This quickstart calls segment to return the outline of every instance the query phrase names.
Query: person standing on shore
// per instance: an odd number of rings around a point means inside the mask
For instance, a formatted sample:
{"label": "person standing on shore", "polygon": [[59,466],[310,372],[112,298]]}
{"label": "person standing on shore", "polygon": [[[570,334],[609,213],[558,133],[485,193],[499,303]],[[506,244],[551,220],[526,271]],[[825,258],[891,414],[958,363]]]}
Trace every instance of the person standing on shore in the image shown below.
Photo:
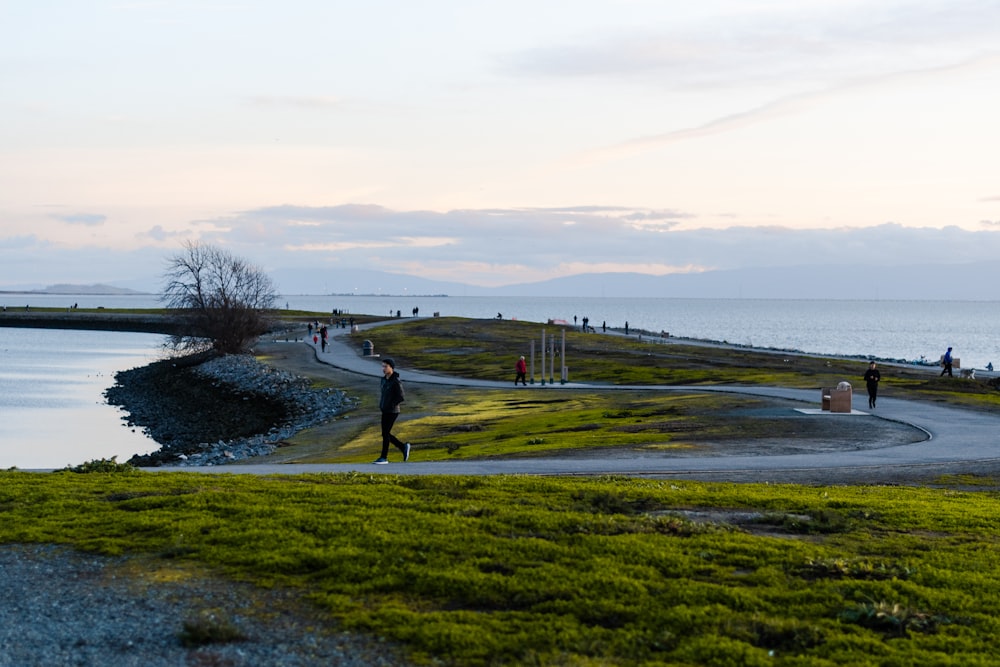
{"label": "person standing on shore", "polygon": [[382,445],[380,457],[372,463],[377,464],[387,464],[390,443],[396,446],[403,454],[403,462],[409,461],[411,447],[410,443],[404,443],[391,433],[394,424],[400,413],[400,404],[406,399],[399,375],[395,370],[395,363],[393,359],[388,357],[382,360],[382,368],[383,376],[380,381],[380,395],[379,406],[381,414],[381,423]]}
{"label": "person standing on shore", "polygon": [[527,368],[525,358],[522,354],[515,365],[516,375],[514,385],[516,386],[520,379],[522,386],[526,386],[526,374]]}
{"label": "person standing on shore", "polygon": [[949,377],[953,377],[952,366],[953,364],[952,347],[948,347],[946,353],[942,357],[941,362],[943,366],[943,369],[939,377],[944,376],[946,372]]}
{"label": "person standing on shore", "polygon": [[869,409],[875,409],[877,397],[878,385],[881,378],[880,373],[876,366],[876,362],[872,361],[869,366],[863,377],[866,383],[868,397]]}

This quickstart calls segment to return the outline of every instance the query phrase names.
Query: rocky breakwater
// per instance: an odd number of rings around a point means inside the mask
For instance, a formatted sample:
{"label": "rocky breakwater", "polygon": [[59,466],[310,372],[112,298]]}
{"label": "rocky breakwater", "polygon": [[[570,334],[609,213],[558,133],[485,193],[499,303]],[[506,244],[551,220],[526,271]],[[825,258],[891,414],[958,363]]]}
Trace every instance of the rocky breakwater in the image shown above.
{"label": "rocky breakwater", "polygon": [[129,414],[124,418],[130,427],[142,429],[162,447],[155,453],[133,456],[129,462],[137,466],[184,465],[199,466],[223,464],[271,453],[287,438],[302,429],[324,422],[356,407],[357,401],[334,389],[314,389],[308,380],[270,367],[247,355],[210,356],[200,355],[167,360],[116,373],[116,384],[104,393],[109,404],[120,406]]}

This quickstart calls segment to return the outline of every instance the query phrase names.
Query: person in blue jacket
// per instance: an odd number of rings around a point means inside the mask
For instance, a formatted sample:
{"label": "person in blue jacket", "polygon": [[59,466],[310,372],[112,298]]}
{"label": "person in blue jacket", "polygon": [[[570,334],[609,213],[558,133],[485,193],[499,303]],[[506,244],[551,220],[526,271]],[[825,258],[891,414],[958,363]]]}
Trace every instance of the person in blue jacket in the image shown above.
{"label": "person in blue jacket", "polygon": [[953,363],[952,351],[953,347],[948,347],[946,353],[943,355],[942,360],[943,369],[939,377],[945,375],[946,372],[949,377],[953,377],[952,367]]}

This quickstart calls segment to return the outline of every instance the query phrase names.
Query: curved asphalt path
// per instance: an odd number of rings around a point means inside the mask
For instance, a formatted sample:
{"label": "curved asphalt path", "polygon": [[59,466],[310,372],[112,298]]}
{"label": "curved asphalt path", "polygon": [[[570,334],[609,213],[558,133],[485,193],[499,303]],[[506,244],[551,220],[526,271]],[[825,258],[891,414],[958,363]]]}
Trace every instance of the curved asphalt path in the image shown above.
{"label": "curved asphalt path", "polygon": [[[419,443],[415,444],[413,459],[404,465],[394,449],[388,466],[375,466],[370,463],[348,464],[271,464],[246,462],[219,467],[163,467],[148,470],[250,474],[288,474],[330,472],[352,472],[428,475],[475,475],[498,474],[559,475],[699,476],[709,473],[761,475],[823,469],[827,471],[876,470],[912,466],[952,464],[1000,463],[1000,415],[970,411],[927,403],[880,397],[877,413],[860,412],[856,407],[851,415],[823,413],[825,419],[850,419],[867,414],[913,426],[924,431],[929,438],[917,443],[888,447],[848,451],[774,456],[648,457],[598,459],[582,458],[541,458],[419,462]],[[533,385],[515,390],[510,383],[439,376],[400,367],[400,373],[405,382],[491,388],[508,388],[514,391],[538,392],[577,388],[616,390],[635,389],[692,392],[717,392],[738,393],[802,401],[804,408],[817,408],[819,403],[818,391],[773,387],[701,387],[599,386],[577,383]],[[362,357],[359,350],[348,344],[346,329],[331,329],[327,353],[316,349],[317,361],[351,372],[374,377],[381,376],[380,358]],[[861,391],[853,400],[866,404],[867,395]]]}

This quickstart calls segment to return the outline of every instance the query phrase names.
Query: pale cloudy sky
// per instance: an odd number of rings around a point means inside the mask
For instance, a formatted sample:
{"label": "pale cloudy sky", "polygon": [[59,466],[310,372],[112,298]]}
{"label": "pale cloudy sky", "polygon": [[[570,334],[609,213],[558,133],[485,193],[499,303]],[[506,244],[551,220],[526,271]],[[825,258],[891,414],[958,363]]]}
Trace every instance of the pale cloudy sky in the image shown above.
{"label": "pale cloudy sky", "polygon": [[488,286],[584,272],[637,271],[652,273],[840,262],[875,254],[881,262],[995,260],[1000,243],[1000,1],[967,0],[890,2],[883,0],[678,0],[258,1],[0,0],[0,289],[32,284],[109,282],[122,284],[162,274],[162,261],[186,240],[210,240],[267,268],[294,266],[383,269]]}

